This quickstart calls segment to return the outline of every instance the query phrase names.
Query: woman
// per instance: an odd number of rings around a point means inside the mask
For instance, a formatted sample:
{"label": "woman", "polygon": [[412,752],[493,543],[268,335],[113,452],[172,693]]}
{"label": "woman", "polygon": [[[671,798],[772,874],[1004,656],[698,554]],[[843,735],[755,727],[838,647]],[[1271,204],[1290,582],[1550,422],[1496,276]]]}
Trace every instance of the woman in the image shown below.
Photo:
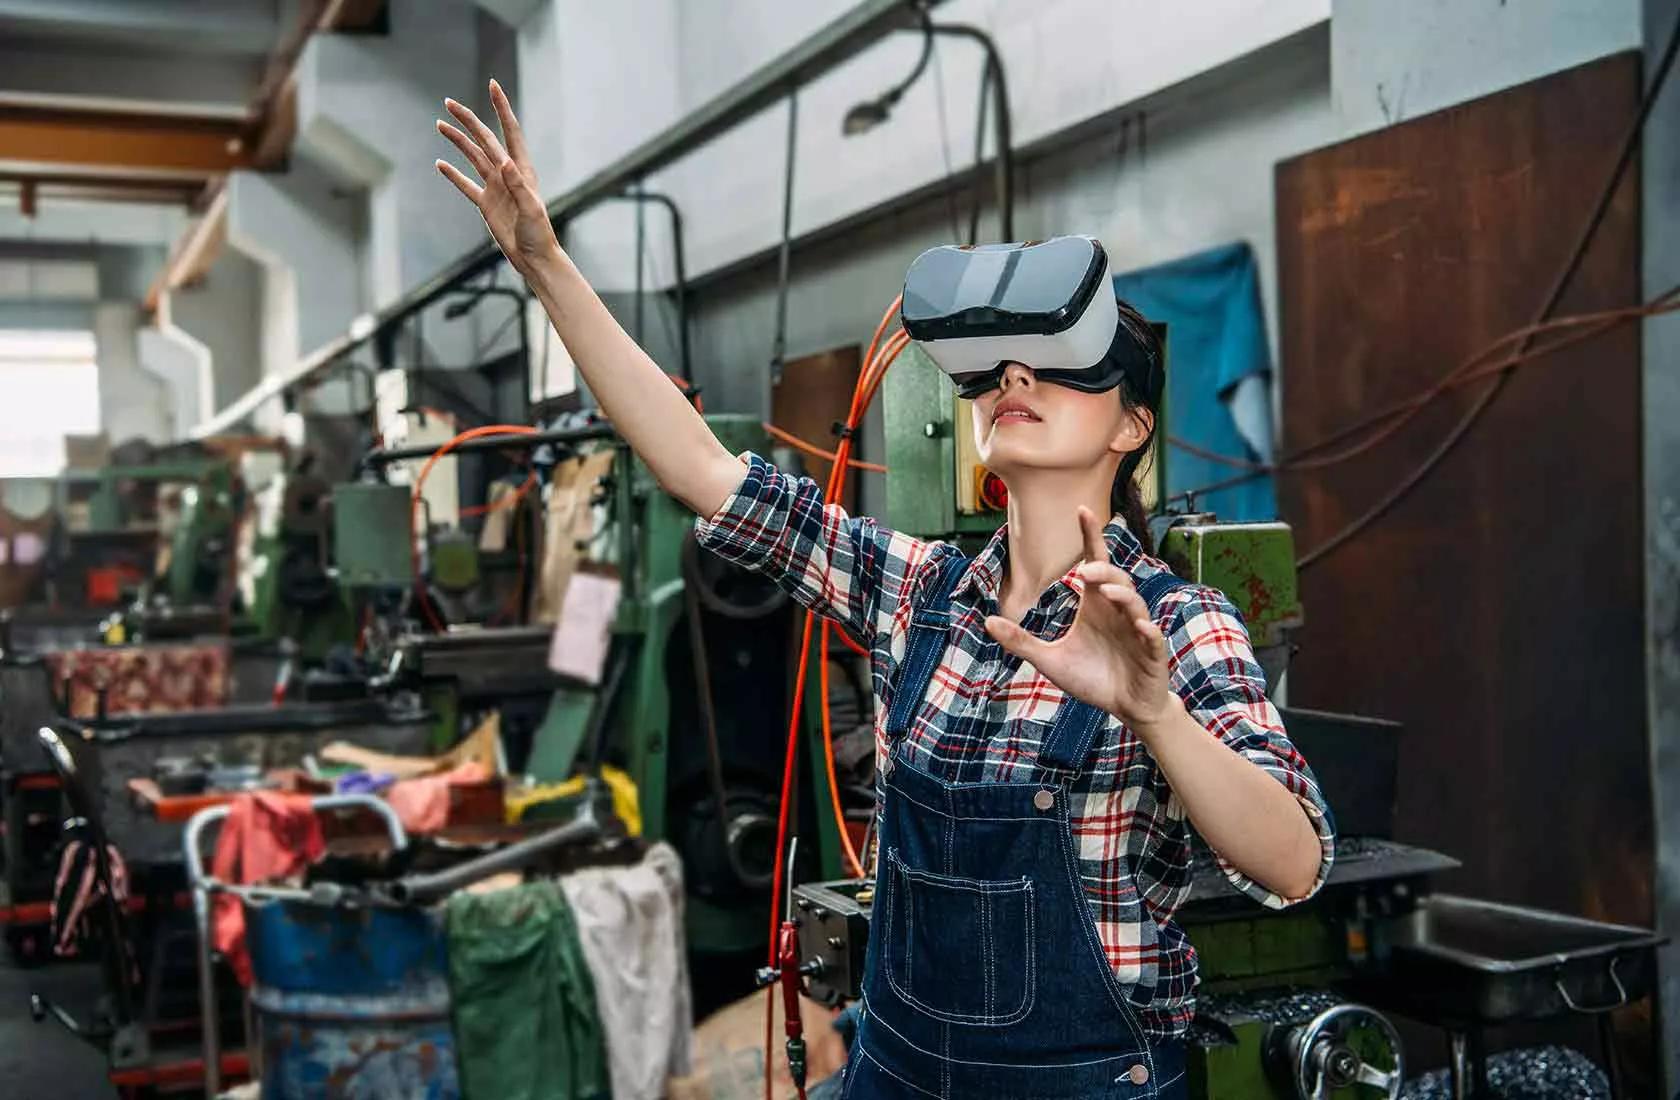
{"label": "woman", "polygon": [[1329,872],[1331,822],[1306,764],[1288,742],[1237,613],[1217,591],[1176,582],[1142,547],[1148,531],[1132,476],[1153,435],[1161,388],[1160,348],[1149,326],[1127,309],[1115,344],[1128,366],[1114,387],[1094,393],[1037,378],[1031,364],[1004,362],[972,401],[979,455],[1009,488],[1008,521],[976,559],[823,507],[817,485],[728,452],[659,369],[621,329],[556,242],[521,132],[504,92],[489,88],[505,142],[454,100],[437,129],[465,155],[482,184],[440,159],[436,166],[479,209],[494,238],[541,302],[601,407],[667,490],[699,514],[702,542],[725,557],[773,576],[803,603],[834,619],[872,650],[882,793],[877,892],[861,1023],[846,1075],[848,1097],[1177,1097],[1185,1095],[1183,1035],[1193,1011],[1195,955],[1171,916],[1188,891],[1189,819],[1237,887],[1274,908],[1311,895]]}

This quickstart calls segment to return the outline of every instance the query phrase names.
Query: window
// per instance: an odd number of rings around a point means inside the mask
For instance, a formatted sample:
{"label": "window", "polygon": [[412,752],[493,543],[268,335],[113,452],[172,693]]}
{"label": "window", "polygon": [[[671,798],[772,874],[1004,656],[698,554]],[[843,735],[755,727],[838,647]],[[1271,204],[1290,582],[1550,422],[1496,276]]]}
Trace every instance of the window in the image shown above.
{"label": "window", "polygon": [[96,435],[100,427],[98,373],[95,340],[91,332],[47,330],[0,330],[0,477],[32,477],[56,475],[66,462],[65,435]]}

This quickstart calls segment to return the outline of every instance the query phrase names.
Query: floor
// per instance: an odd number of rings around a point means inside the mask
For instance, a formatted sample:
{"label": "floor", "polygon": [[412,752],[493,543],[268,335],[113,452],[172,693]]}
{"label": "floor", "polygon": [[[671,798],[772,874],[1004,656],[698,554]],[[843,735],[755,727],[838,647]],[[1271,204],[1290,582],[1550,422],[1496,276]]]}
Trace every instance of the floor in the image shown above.
{"label": "floor", "polygon": [[31,992],[39,992],[78,1015],[85,1014],[100,992],[99,972],[90,964],[57,963],[42,967],[20,968],[5,948],[0,945],[0,1084],[0,1092],[10,1100],[53,1100],[113,1097],[115,1093],[105,1078],[105,1057],[51,1019],[38,1024],[31,1019],[29,1004]]}

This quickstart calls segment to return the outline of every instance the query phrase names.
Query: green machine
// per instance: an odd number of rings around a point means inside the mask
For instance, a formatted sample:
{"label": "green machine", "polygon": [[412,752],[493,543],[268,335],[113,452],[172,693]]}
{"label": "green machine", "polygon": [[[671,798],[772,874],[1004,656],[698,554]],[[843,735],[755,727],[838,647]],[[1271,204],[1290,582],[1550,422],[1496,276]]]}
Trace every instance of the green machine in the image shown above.
{"label": "green machine", "polygon": [[[579,573],[609,574],[618,581],[618,603],[598,684],[550,671],[548,658],[556,629],[547,625],[461,625],[447,631],[411,632],[395,639],[392,682],[416,688],[453,737],[473,713],[494,708],[502,712],[504,740],[534,700],[537,714],[522,772],[537,784],[556,784],[606,763],[622,768],[637,787],[643,837],[670,842],[684,858],[688,943],[695,953],[722,958],[763,951],[769,883],[774,869],[775,825],[800,611],[774,584],[698,549],[692,512],[667,494],[606,425],[523,438],[525,447],[554,446],[560,460],[549,480],[552,489],[583,483],[575,507],[593,513],[588,542],[577,546]],[[387,516],[376,530],[358,495],[356,524],[346,529],[346,486],[335,490],[339,576],[409,577],[405,555],[381,564],[374,559],[407,539],[406,490],[401,489],[403,517]],[[472,540],[462,531],[439,529],[428,533],[424,576],[436,585],[442,572],[460,578]],[[728,450],[769,453],[771,443],[757,417],[709,414],[706,421]],[[837,836],[826,803],[810,795],[800,799],[807,835]],[[818,737],[811,737],[805,787],[826,799]],[[563,804],[537,804],[522,811],[526,821],[570,812]],[[557,505],[558,493],[549,500],[545,540],[553,536]],[[391,488],[370,484],[352,490],[374,499]],[[374,464],[407,460],[406,452],[392,451]],[[594,481],[604,455],[611,455],[598,485]],[[491,440],[485,450],[520,444]],[[748,973],[739,963],[722,972]]]}
{"label": "green machine", "polygon": [[292,640],[303,660],[318,663],[333,646],[354,642],[356,622],[347,592],[338,582],[330,557],[333,544],[333,514],[328,505],[330,485],[308,474],[290,473],[277,476],[253,495],[254,514],[251,525],[249,554],[242,570],[241,587],[248,627],[261,637]]}
{"label": "green machine", "polygon": [[229,582],[236,529],[242,502],[230,469],[224,462],[206,463],[199,476],[181,490],[178,518],[170,539],[170,559],[163,589],[171,603],[180,607],[213,603]]}

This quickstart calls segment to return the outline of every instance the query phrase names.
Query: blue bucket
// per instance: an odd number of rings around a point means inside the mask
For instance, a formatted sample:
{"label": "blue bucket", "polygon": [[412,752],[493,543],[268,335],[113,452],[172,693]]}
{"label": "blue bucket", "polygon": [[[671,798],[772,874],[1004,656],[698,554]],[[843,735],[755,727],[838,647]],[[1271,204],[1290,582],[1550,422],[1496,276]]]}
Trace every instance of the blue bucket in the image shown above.
{"label": "blue bucket", "polygon": [[302,900],[245,900],[246,935],[254,976],[252,995],[261,1060],[261,1094],[267,1100],[338,1098],[345,1100],[451,1100],[460,1096],[450,1015],[445,942],[440,913],[424,909],[340,908]]}

